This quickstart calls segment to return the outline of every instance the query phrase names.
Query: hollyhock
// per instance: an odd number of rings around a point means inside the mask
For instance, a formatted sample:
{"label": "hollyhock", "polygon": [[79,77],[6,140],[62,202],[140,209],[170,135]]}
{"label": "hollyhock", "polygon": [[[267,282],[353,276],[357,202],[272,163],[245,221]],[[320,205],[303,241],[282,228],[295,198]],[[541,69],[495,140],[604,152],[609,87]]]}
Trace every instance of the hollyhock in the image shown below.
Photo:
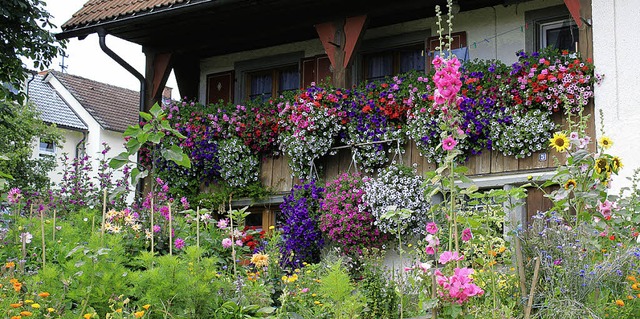
{"label": "hollyhock", "polygon": [[613,203],[607,200],[604,201],[599,203],[597,208],[599,212],[603,215],[606,220],[609,220],[611,217],[611,213],[613,205]]}
{"label": "hollyhock", "polygon": [[436,282],[442,289],[439,293],[441,297],[450,298],[456,303],[461,304],[468,300],[470,297],[483,295],[484,291],[479,287],[473,283],[473,279],[470,277],[474,272],[474,270],[470,268],[454,268],[454,275],[448,277],[443,274],[440,270],[436,270]]}
{"label": "hollyhock", "polygon": [[223,248],[230,248],[233,244],[232,240],[229,238],[225,238],[222,240],[222,244]]}
{"label": "hollyhock", "polygon": [[442,142],[442,146],[444,150],[449,151],[453,150],[457,144],[457,142],[453,137],[449,136],[450,137],[446,137]]}
{"label": "hollyhock", "polygon": [[445,251],[440,255],[439,262],[442,264],[447,264],[448,262],[455,261],[459,261],[464,259],[464,255],[459,255],[458,252]]}
{"label": "hollyhock", "polygon": [[427,254],[431,255],[435,254],[440,243],[439,238],[430,234],[426,236],[427,246],[425,250]]}
{"label": "hollyhock", "polygon": [[426,227],[426,231],[430,234],[435,234],[438,230],[437,224],[434,222],[429,222]]}

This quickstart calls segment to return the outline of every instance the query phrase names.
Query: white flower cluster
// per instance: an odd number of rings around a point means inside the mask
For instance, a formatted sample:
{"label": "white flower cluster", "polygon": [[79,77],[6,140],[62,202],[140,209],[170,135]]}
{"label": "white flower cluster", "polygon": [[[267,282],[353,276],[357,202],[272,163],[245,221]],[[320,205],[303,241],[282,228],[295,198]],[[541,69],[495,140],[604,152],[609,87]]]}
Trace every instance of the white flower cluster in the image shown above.
{"label": "white flower cluster", "polygon": [[[394,164],[380,171],[377,178],[373,178],[365,183],[365,192],[363,198],[364,203],[359,208],[360,211],[370,210],[375,218],[375,224],[382,232],[389,233],[399,232],[403,236],[413,237],[426,235],[426,231],[425,226],[429,220],[428,211],[430,207],[430,200],[425,197],[422,177],[416,174],[415,170],[408,167],[399,166]],[[394,219],[384,220],[380,218],[388,212],[390,206],[394,206],[400,209],[408,209],[412,211],[411,215],[403,219]]]}
{"label": "white flower cluster", "polygon": [[491,140],[493,141],[492,148],[506,156],[513,156],[516,158],[522,158],[530,156],[534,152],[548,148],[548,141],[551,136],[551,132],[555,130],[555,125],[550,116],[549,112],[536,109],[525,112],[517,111],[512,113],[508,108],[504,113],[511,114],[511,123],[500,122],[496,120],[492,120],[491,125]]}
{"label": "white flower cluster", "polygon": [[439,116],[431,114],[424,107],[420,110],[417,110],[408,120],[408,127],[406,132],[409,139],[413,140],[416,144],[421,156],[426,157],[429,163],[443,163],[446,153],[440,146],[442,141],[442,130],[439,125],[440,121]]}
{"label": "white flower cluster", "polygon": [[232,138],[221,140],[218,145],[220,172],[221,178],[225,180],[230,187],[242,187],[246,186],[250,183],[258,180],[259,172],[259,160],[257,155],[253,154],[249,148],[237,136]]}
{"label": "white flower cluster", "polygon": [[[389,153],[398,152],[392,148],[397,144],[393,141],[400,139],[400,143],[403,143],[401,131],[393,128],[383,128],[384,132],[370,136],[365,132],[359,131],[355,126],[349,125],[347,128],[347,137],[343,138],[342,142],[347,145],[355,145],[352,149],[356,163],[367,173],[373,173],[374,169],[382,167],[389,162]],[[382,141],[390,141],[388,142],[380,142]],[[401,152],[405,149],[401,148]]]}

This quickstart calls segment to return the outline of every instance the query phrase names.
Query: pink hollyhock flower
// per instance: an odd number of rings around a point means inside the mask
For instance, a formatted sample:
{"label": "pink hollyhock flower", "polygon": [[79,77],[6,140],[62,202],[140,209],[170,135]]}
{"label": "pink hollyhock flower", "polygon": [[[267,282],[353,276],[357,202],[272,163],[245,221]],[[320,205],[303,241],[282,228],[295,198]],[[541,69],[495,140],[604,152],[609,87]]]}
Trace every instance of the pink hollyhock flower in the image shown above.
{"label": "pink hollyhock flower", "polygon": [[444,251],[440,256],[439,261],[441,264],[445,264],[452,261],[459,261],[464,259],[464,255],[459,255],[458,252]]}
{"label": "pink hollyhock flower", "polygon": [[426,226],[426,231],[431,234],[435,234],[438,230],[437,224],[434,222],[429,222]]}
{"label": "pink hollyhock flower", "polygon": [[439,238],[430,234],[426,236],[427,246],[425,250],[426,254],[432,255],[436,253],[437,247],[438,247],[440,243]]}
{"label": "pink hollyhock flower", "polygon": [[419,262],[418,264],[418,268],[422,270],[425,273],[429,272],[429,271],[431,268],[431,264],[429,263],[425,263]]}
{"label": "pink hollyhock flower", "polygon": [[609,220],[611,217],[611,213],[613,205],[613,203],[607,200],[604,201],[599,203],[597,208],[599,212],[603,215],[606,220]]}
{"label": "pink hollyhock flower", "polygon": [[226,249],[226,248],[230,248],[233,244],[232,240],[229,238],[224,238],[222,241],[222,247]]}
{"label": "pink hollyhock flower", "polygon": [[242,247],[243,245],[243,243],[241,239],[237,239],[235,243],[236,245]]}
{"label": "pink hollyhock flower", "polygon": [[442,146],[444,150],[449,151],[454,149],[457,144],[457,142],[453,137],[449,136],[442,141]]}
{"label": "pink hollyhock flower", "polygon": [[461,237],[462,241],[466,242],[472,239],[473,236],[471,231],[470,228],[463,229]]}

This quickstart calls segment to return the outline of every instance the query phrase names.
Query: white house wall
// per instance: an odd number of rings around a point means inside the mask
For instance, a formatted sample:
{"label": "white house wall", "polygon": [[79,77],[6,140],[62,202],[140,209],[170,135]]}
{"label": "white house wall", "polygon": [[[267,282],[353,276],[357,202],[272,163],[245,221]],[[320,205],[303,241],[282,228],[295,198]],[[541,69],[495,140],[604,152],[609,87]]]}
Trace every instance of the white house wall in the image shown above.
{"label": "white house wall", "polygon": [[640,71],[640,65],[636,62],[640,29],[638,22],[640,18],[640,8],[638,1],[620,0],[593,0],[592,4],[594,61],[597,73],[605,75],[601,85],[595,87],[595,98],[597,131],[600,136],[600,119],[599,112],[603,112],[603,119],[605,135],[609,136],[614,142],[609,154],[620,156],[624,165],[619,176],[615,177],[612,184],[612,189],[616,190],[632,184],[626,178],[633,175],[634,170],[640,167],[640,147],[637,142],[640,138],[640,105],[638,98],[638,82],[637,75]]}
{"label": "white house wall", "polygon": [[[63,170],[63,166],[62,155],[66,153],[69,159],[73,159],[76,153],[76,146],[82,141],[83,137],[82,132],[62,128],[58,128],[65,140],[56,148],[56,168],[48,174],[50,180],[55,186],[59,185],[62,179]],[[36,150],[33,154],[38,154],[39,150],[39,142],[36,146]]]}

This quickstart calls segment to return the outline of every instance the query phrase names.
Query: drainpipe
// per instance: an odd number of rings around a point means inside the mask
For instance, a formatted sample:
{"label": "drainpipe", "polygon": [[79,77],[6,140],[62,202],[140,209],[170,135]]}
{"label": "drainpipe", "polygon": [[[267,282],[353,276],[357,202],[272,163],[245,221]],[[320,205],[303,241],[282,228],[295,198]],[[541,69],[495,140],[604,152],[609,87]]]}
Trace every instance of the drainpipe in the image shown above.
{"label": "drainpipe", "polygon": [[83,150],[85,150],[85,148],[84,144],[86,140],[87,136],[87,132],[86,131],[82,131],[83,136],[81,140],[76,144],[75,149],[75,158],[78,159],[80,154],[80,149],[81,143],[83,146]]}
{"label": "drainpipe", "polygon": [[[102,50],[110,57],[138,79],[140,82],[140,88],[139,111],[141,112],[145,111],[145,106],[144,104],[146,91],[145,89],[146,85],[146,81],[143,75],[141,74],[134,68],[118,55],[109,48],[107,47],[105,39],[107,33],[104,28],[100,28],[96,31],[99,37],[99,43]],[[139,182],[136,186],[136,192],[138,197],[142,199],[143,189],[143,183]],[[142,120],[139,116],[139,122]]]}
{"label": "drainpipe", "polygon": [[99,28],[97,31],[99,38],[99,43],[102,50],[110,57],[116,62],[137,78],[140,82],[140,104],[139,109],[142,113],[145,107],[144,104],[146,80],[145,80],[144,76],[113,51],[107,47],[105,39],[107,34],[106,30],[103,28]]}

